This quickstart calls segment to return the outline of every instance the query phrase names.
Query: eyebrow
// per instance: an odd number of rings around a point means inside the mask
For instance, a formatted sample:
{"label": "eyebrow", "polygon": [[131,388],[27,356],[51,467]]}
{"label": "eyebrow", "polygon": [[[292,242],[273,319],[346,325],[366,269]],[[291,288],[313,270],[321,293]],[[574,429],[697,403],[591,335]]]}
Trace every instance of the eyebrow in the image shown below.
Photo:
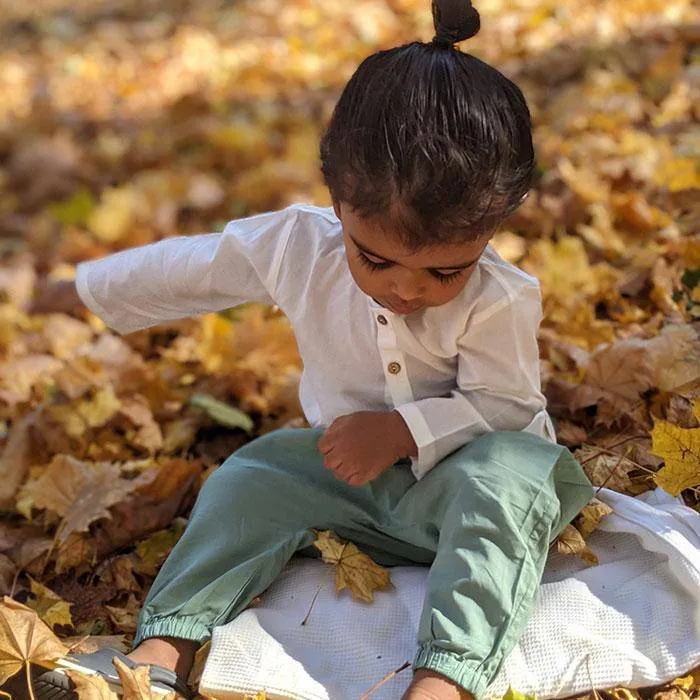
{"label": "eyebrow", "polygon": [[[381,259],[382,260],[394,264],[399,264],[397,261],[389,259],[371,250],[357,241],[353,236],[348,234],[350,238],[353,242],[362,252]],[[475,263],[479,260],[480,256],[472,260],[458,265],[449,265],[426,268],[424,269],[433,270],[460,270],[468,267]]]}

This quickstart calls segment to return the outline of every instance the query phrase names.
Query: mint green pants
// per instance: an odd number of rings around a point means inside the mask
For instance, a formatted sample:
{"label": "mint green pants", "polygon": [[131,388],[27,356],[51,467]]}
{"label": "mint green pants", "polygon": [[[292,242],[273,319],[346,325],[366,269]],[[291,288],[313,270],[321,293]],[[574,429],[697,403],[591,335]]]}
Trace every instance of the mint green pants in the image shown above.
{"label": "mint green pants", "polygon": [[165,636],[203,641],[210,637],[212,628],[233,619],[270,585],[296,551],[309,547],[314,539],[311,528],[332,529],[384,565],[430,564],[427,590],[417,635],[418,649],[413,669],[429,669],[444,675],[480,699],[524,631],[532,611],[550,543],[590,499],[594,492],[582,469],[566,449],[524,432],[497,432],[483,436],[448,456],[418,482],[406,464],[395,464],[375,480],[361,487],[348,486],[325,468],[316,446],[321,430],[301,429],[274,432],[250,442],[231,456],[203,485],[186,531],[162,567],[142,610],[135,644],[148,637]]}

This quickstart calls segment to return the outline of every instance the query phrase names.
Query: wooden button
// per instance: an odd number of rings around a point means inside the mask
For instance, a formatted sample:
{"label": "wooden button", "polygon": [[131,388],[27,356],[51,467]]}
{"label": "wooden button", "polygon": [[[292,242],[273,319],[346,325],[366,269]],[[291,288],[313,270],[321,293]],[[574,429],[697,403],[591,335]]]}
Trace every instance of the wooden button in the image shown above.
{"label": "wooden button", "polygon": [[387,368],[390,374],[398,374],[401,370],[401,365],[397,362],[390,362]]}
{"label": "wooden button", "polygon": [[378,315],[377,320],[378,323],[382,325],[387,325],[388,322],[385,316],[381,315]]}

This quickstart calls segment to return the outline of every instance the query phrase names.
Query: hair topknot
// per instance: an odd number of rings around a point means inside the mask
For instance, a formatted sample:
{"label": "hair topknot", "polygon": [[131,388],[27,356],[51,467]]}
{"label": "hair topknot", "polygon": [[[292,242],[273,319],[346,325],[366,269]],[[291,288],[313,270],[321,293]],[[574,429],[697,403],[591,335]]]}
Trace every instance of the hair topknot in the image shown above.
{"label": "hair topknot", "polygon": [[432,13],[436,34],[432,42],[438,46],[450,47],[456,43],[470,38],[476,35],[480,28],[480,15],[469,0],[432,0]]}

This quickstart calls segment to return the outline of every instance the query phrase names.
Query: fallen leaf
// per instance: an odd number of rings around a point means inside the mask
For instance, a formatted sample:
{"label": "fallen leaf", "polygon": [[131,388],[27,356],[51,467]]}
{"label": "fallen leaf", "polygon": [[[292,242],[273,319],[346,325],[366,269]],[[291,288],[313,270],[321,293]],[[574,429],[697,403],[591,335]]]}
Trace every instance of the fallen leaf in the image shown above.
{"label": "fallen leaf", "polygon": [[79,700],[118,700],[118,695],[110,689],[106,680],[101,675],[89,675],[83,674],[75,670],[66,670],[65,673],[71,679],[75,685],[75,690]]}
{"label": "fallen leaf", "polygon": [[149,670],[149,666],[138,666],[134,669],[129,668],[116,656],[113,662],[121,681],[124,700],[176,700],[176,694],[172,692],[165,695],[152,691],[150,681]]}
{"label": "fallen leaf", "polygon": [[331,531],[317,532],[317,538],[313,544],[321,553],[324,562],[332,564],[336,567],[336,590],[340,591],[348,586],[353,598],[366,602],[373,602],[373,592],[387,587],[391,584],[390,576],[388,570],[376,564],[371,558],[364,554],[352,543],[344,543]]}
{"label": "fallen leaf", "polygon": [[91,523],[101,518],[110,517],[109,508],[123,500],[130,493],[144,483],[138,479],[128,480],[122,479],[119,466],[109,463],[88,464],[68,455],[57,455],[40,478],[25,488],[37,508],[46,508],[58,514],[63,519],[56,536],[60,545],[74,532],[81,532],[87,530]]}
{"label": "fallen leaf", "polygon": [[609,488],[625,494],[631,483],[628,473],[636,467],[624,455],[618,456],[603,452],[596,445],[585,445],[573,454],[579,462],[593,486]]}
{"label": "fallen leaf", "polygon": [[621,687],[612,689],[605,691],[613,696],[617,700],[642,700],[641,696],[638,691]]}
{"label": "fallen leaf", "polygon": [[134,444],[145,448],[148,452],[152,453],[160,449],[163,445],[163,437],[161,429],[158,423],[154,420],[152,411],[148,404],[147,400],[141,395],[136,395],[126,398],[122,398],[119,413],[127,417],[138,429],[135,435],[131,440]]}
{"label": "fallen leaf", "polygon": [[230,428],[239,428],[250,433],[254,426],[252,419],[246,414],[238,409],[220,401],[211,396],[203,394],[194,394],[190,400],[190,405],[203,410],[213,419],[220,424]]}
{"label": "fallen leaf", "polygon": [[683,489],[700,486],[700,428],[684,429],[662,420],[657,420],[651,433],[653,441],[652,452],[665,460],[665,466],[654,474],[655,482],[663,489],[673,496],[678,496]]}
{"label": "fallen leaf", "polygon": [[576,525],[580,533],[584,540],[588,538],[592,532],[596,530],[603,517],[613,512],[613,509],[605,503],[594,497],[581,511],[576,519]]}
{"label": "fallen leaf", "polygon": [[56,625],[62,625],[73,626],[70,609],[71,605],[51,590],[31,577],[29,577],[30,585],[32,596],[27,600],[26,604],[38,614],[42,621],[52,628]]}
{"label": "fallen leaf", "polygon": [[140,603],[133,594],[130,594],[126,603],[123,607],[106,605],[104,606],[115,626],[119,629],[126,633],[131,634],[135,633],[137,628],[137,622],[141,607]]}
{"label": "fallen leaf", "polygon": [[0,509],[13,508],[15,495],[26,477],[30,464],[32,430],[35,428],[38,416],[37,412],[32,412],[21,419],[13,426],[7,443],[0,457]]}
{"label": "fallen leaf", "polygon": [[514,689],[510,685],[507,691],[500,700],[537,700],[537,695],[528,695]]}
{"label": "fallen leaf", "polygon": [[56,661],[67,654],[68,650],[39,618],[36,612],[7,597],[3,597],[0,607],[0,685],[24,668],[30,663],[53,669]]}
{"label": "fallen leaf", "polygon": [[597,557],[590,549],[584,540],[580,532],[572,525],[568,524],[560,534],[556,541],[556,551],[561,554],[578,556],[590,565],[597,565],[598,561]]}
{"label": "fallen leaf", "polygon": [[139,572],[149,575],[155,575],[158,569],[165,559],[168,554],[180,538],[186,526],[186,522],[181,519],[175,521],[172,527],[155,533],[145,540],[139,543],[136,548],[136,553],[140,560],[137,566]]}

